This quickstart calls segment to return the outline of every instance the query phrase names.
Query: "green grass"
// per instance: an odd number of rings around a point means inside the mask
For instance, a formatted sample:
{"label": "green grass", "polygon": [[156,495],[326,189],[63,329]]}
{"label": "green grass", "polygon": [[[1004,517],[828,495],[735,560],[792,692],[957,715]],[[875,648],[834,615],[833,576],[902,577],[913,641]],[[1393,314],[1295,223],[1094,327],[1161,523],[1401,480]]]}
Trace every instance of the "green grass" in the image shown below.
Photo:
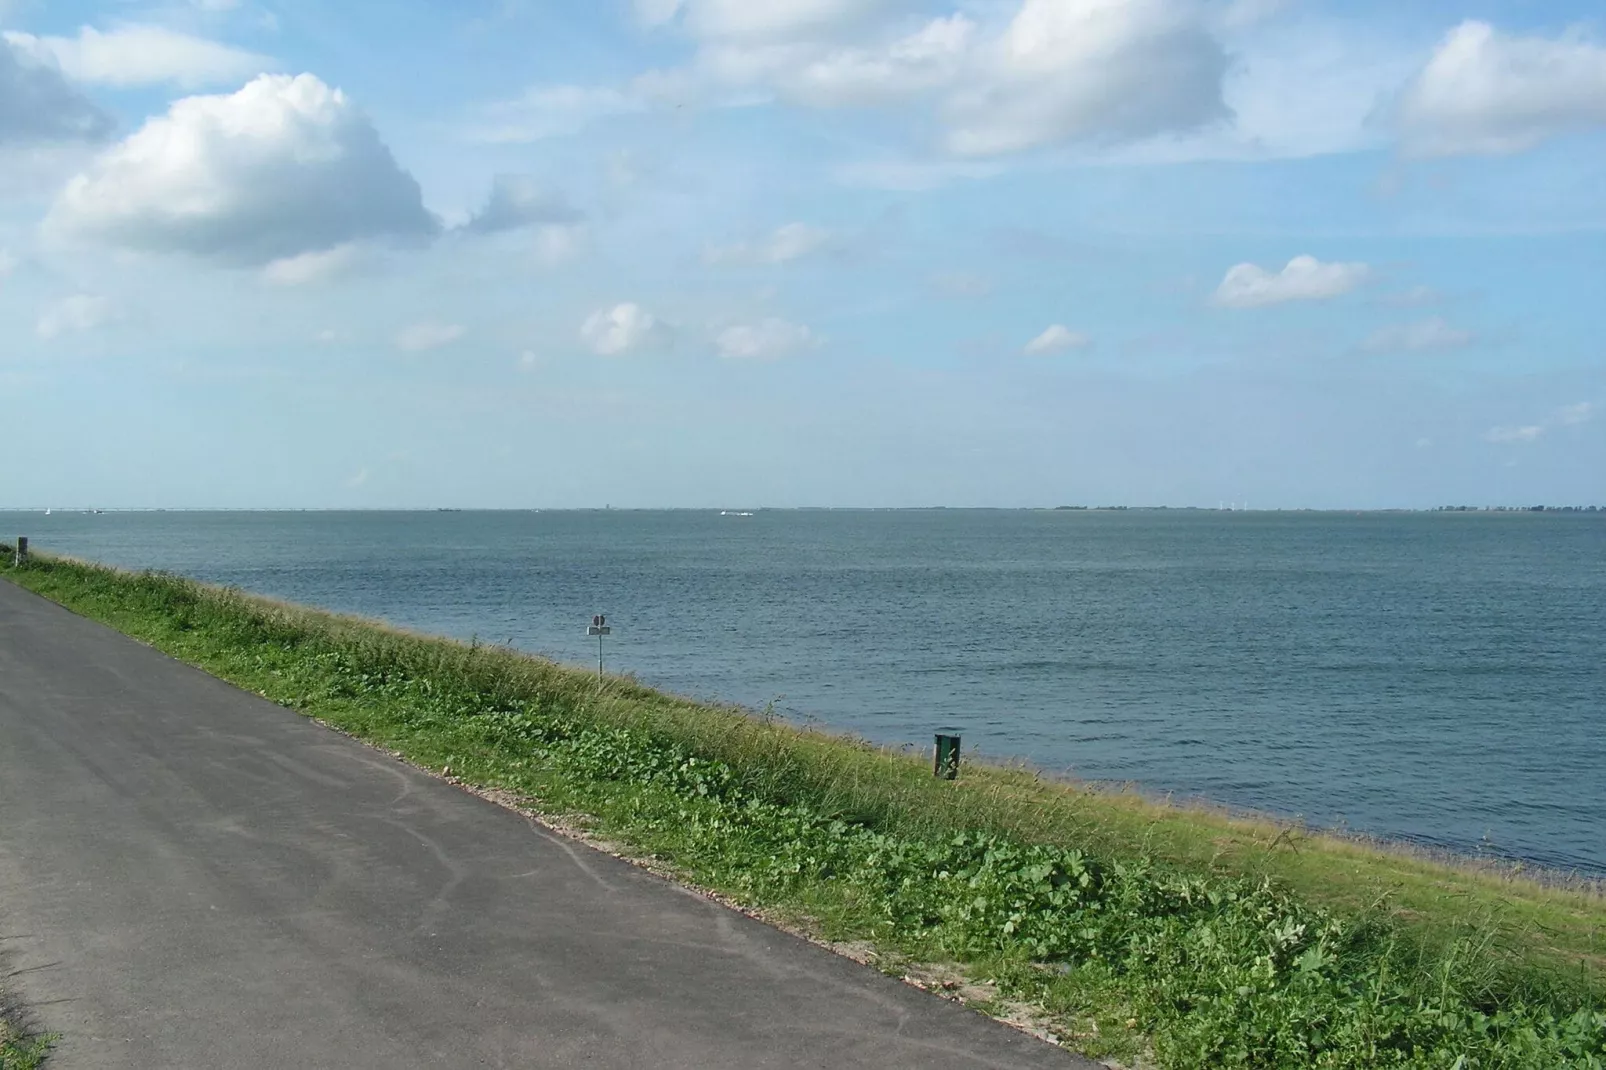
{"label": "green grass", "polygon": [[1043,779],[1028,770],[969,765],[956,783],[932,779],[926,759],[663,694],[615,676],[600,688],[593,674],[497,648],[437,640],[159,575],[136,575],[44,557],[8,578],[219,676],[435,770],[577,825],[631,855],[827,940],[854,943],[885,970],[927,978],[997,1012],[1031,1019],[1080,1051],[1166,1067],[1600,1067],[1606,1064],[1606,1000],[1601,971],[1606,904],[1595,889],[1390,849]]}
{"label": "green grass", "polygon": [[6,990],[0,989],[0,1070],[35,1070],[42,1065],[56,1038],[54,1035],[41,1035],[29,1029],[28,1016]]}
{"label": "green grass", "polygon": [[13,1026],[0,1019],[0,1070],[35,1070],[42,1066],[52,1044],[53,1037],[25,1037]]}

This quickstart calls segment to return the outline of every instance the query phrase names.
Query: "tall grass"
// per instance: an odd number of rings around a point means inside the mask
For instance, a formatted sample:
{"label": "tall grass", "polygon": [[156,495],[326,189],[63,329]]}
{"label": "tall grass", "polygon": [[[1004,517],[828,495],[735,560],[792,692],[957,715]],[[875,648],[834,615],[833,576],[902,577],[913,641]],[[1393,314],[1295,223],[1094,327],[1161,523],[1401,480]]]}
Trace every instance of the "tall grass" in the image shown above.
{"label": "tall grass", "polygon": [[1598,899],[1349,844],[1054,783],[1025,770],[969,767],[957,782],[934,780],[923,758],[663,693],[502,649],[431,639],[160,575],[134,575],[64,560],[38,559],[13,580],[250,689],[476,786],[506,790],[537,810],[585,821],[595,833],[702,884],[831,938],[874,946],[884,969],[939,962],[981,984],[970,991],[995,1009],[1027,1004],[1072,1047],[1170,1067],[1596,1067],[1606,1062],[1606,1025],[1596,935],[1605,912]]}

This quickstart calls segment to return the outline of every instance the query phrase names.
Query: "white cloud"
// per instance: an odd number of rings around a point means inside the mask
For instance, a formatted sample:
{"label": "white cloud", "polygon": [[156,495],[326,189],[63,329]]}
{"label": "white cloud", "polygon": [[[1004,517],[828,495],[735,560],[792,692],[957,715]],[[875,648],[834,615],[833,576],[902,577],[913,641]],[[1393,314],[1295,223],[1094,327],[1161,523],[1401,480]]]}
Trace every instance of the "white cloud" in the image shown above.
{"label": "white cloud", "polygon": [[948,148],[961,155],[997,155],[1065,141],[1119,142],[1195,130],[1231,117],[1221,94],[1228,57],[1191,5],[1159,0],[1026,0],[1000,38],[984,46],[978,62],[943,108],[950,126]]}
{"label": "white cloud", "polygon": [[400,168],[370,122],[341,91],[307,75],[259,77],[232,95],[186,97],[99,157],[89,171],[71,180],[53,207],[46,225],[56,233],[149,252],[184,252],[257,265],[367,237],[431,237],[439,225],[423,208],[417,181]]}
{"label": "white cloud", "polygon": [[18,263],[17,258],[6,249],[0,247],[0,280],[8,277],[15,269]]}
{"label": "white cloud", "polygon": [[445,324],[430,322],[421,322],[404,328],[395,335],[395,345],[404,352],[421,352],[448,345],[461,339],[467,332],[465,326],[454,324]]}
{"label": "white cloud", "polygon": [[702,98],[750,103],[777,98],[813,107],[876,106],[918,97],[935,104],[947,127],[946,148],[964,157],[996,156],[1064,142],[1115,143],[1197,131],[1232,117],[1222,95],[1228,56],[1211,32],[1206,8],[1186,0],[1021,0],[1009,23],[988,36],[981,31],[1000,4],[980,5],[930,21],[908,33],[843,43],[841,31],[884,5],[863,0],[687,0],[685,4],[638,3],[638,16],[661,23],[677,13],[702,44],[692,65],[639,77],[623,100],[685,103]]}
{"label": "white cloud", "polygon": [[1544,425],[1529,425],[1525,426],[1502,426],[1491,428],[1484,436],[1486,441],[1499,444],[1514,444],[1529,443],[1535,441],[1544,435],[1547,429]]}
{"label": "white cloud", "polygon": [[707,248],[704,253],[704,261],[711,264],[757,263],[762,264],[781,264],[797,260],[826,248],[832,239],[831,231],[800,222],[792,222],[779,227],[772,233],[754,241],[745,241],[726,246]]}
{"label": "white cloud", "polygon": [[40,338],[48,340],[68,334],[87,332],[104,325],[114,318],[114,310],[110,301],[104,297],[78,293],[44,308],[36,324],[36,333]]}
{"label": "white cloud", "polygon": [[296,286],[329,280],[350,271],[359,259],[357,246],[347,243],[324,250],[304,253],[272,261],[263,267],[262,276],[265,282],[278,286]]}
{"label": "white cloud", "polygon": [[776,318],[768,318],[754,324],[730,326],[721,331],[714,340],[720,356],[729,359],[754,360],[774,360],[819,344],[819,339],[809,327]]}
{"label": "white cloud", "polygon": [[1517,36],[1503,33],[1484,22],[1468,20],[1451,31],[1401,97],[1397,117],[1404,148],[1409,154],[1426,157],[1468,154],[1507,154],[1527,150],[1552,137],[1593,126],[1606,125],[1606,49],[1575,31],[1556,38]]}
{"label": "white cloud", "polygon": [[625,302],[593,313],[581,324],[580,335],[582,341],[594,352],[600,355],[618,355],[665,340],[666,328],[654,316],[635,303]]}
{"label": "white cloud", "polygon": [[370,474],[369,469],[365,467],[360,469],[352,476],[345,481],[345,486],[349,488],[356,488],[361,486],[368,481]]}
{"label": "white cloud", "polygon": [[522,143],[575,133],[598,119],[641,111],[646,107],[639,95],[608,87],[569,85],[533,87],[517,98],[487,105],[472,123],[467,135],[472,140],[489,143]]}
{"label": "white cloud", "polygon": [[1043,355],[1061,352],[1072,349],[1084,348],[1091,344],[1091,339],[1084,333],[1073,331],[1062,324],[1053,324],[1025,345],[1023,352],[1032,355]]}
{"label": "white cloud", "polygon": [[243,81],[272,67],[272,59],[201,38],[152,25],[133,24],[105,32],[84,25],[76,37],[38,37],[10,32],[4,36],[12,43],[49,53],[68,76],[79,82],[120,87],[172,84],[187,88]]}
{"label": "white cloud", "polygon": [[1593,419],[1596,411],[1596,405],[1591,402],[1582,402],[1560,408],[1556,414],[1556,422],[1561,425],[1572,426],[1586,423]]}
{"label": "white cloud", "polygon": [[1415,323],[1384,326],[1373,332],[1363,344],[1365,349],[1376,352],[1393,351],[1421,351],[1455,349],[1468,345],[1475,340],[1475,333],[1453,327],[1441,317],[1434,316]]}
{"label": "white cloud", "polygon": [[19,47],[9,34],[0,37],[0,145],[64,141],[97,140],[111,132],[112,120],[71,85],[49,55],[34,47]]}
{"label": "white cloud", "polygon": [[1309,255],[1293,257],[1280,271],[1273,273],[1252,263],[1241,263],[1229,268],[1214,294],[1213,302],[1220,306],[1234,308],[1257,308],[1293,301],[1330,299],[1352,291],[1366,281],[1371,273],[1367,264],[1352,262],[1324,263]]}
{"label": "white cloud", "polygon": [[582,214],[574,208],[560,195],[546,191],[531,176],[506,174],[496,176],[486,204],[462,229],[473,233],[490,234],[544,224],[573,224],[582,218]]}

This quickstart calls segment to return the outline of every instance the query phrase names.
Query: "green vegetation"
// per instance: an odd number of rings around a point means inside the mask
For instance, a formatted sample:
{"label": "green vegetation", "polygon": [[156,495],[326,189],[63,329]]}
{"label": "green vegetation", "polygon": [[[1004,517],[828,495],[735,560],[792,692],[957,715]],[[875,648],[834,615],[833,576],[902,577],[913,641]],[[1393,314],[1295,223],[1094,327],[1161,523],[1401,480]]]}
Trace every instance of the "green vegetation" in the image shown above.
{"label": "green vegetation", "polygon": [[0,1021],[0,1070],[35,1070],[42,1065],[51,1045],[51,1037],[24,1038],[15,1028],[4,1021]]}
{"label": "green vegetation", "polygon": [[0,990],[0,1070],[37,1070],[42,1064],[56,1038],[50,1035],[42,1036],[33,1034],[26,1026],[26,1017],[23,1011],[9,996],[7,992]]}
{"label": "green vegetation", "polygon": [[1432,1067],[1459,1070],[1606,1066],[1606,1009],[1600,967],[1606,905],[1592,888],[1545,885],[1510,872],[1451,866],[1411,854],[1045,780],[1026,770],[968,766],[957,782],[935,780],[922,758],[669,696],[615,676],[601,687],[593,674],[496,648],[431,639],[164,576],[130,574],[53,558],[16,570],[2,570],[18,583],[228,680],[468,784],[583,829],[619,850],[830,941],[851,942],[884,970],[924,977],[997,1013],[1030,1018],[1079,1051],[1165,1067]]}

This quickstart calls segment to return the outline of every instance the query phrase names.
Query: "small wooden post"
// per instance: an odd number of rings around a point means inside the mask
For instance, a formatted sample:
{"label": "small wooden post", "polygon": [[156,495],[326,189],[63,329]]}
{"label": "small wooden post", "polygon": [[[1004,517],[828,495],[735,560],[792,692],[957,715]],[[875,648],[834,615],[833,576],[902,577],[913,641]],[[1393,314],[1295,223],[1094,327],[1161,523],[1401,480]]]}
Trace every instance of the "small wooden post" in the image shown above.
{"label": "small wooden post", "polygon": [[15,566],[20,567],[27,562],[28,554],[28,538],[25,536],[18,536],[15,549]]}
{"label": "small wooden post", "polygon": [[935,737],[935,750],[933,775],[942,779],[953,780],[957,778],[960,759],[961,738],[958,734],[938,733]]}

